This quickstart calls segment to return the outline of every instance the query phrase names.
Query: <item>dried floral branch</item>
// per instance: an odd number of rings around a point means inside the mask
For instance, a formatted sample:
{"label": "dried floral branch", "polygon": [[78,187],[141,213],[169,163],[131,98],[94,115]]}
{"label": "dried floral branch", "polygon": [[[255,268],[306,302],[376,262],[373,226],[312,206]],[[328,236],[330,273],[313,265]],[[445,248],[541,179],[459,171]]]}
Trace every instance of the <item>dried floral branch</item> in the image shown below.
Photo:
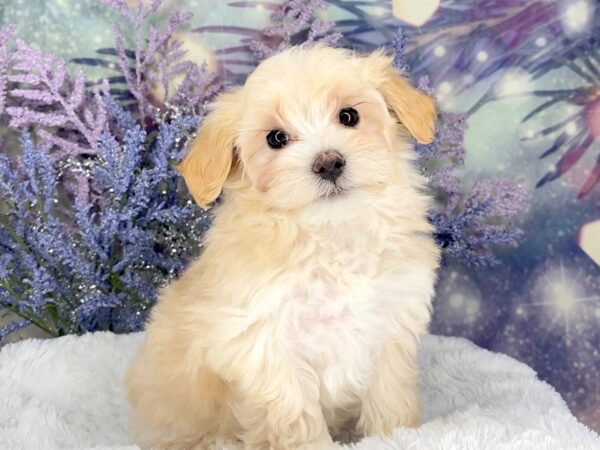
{"label": "dried floral branch", "polygon": [[257,58],[263,59],[280,52],[286,48],[298,44],[311,45],[317,43],[328,45],[333,45],[343,36],[334,30],[335,23],[331,21],[323,21],[317,18],[316,14],[327,7],[326,3],[322,0],[285,0],[271,15],[271,21],[276,24],[263,29],[257,38],[250,41],[249,48]]}

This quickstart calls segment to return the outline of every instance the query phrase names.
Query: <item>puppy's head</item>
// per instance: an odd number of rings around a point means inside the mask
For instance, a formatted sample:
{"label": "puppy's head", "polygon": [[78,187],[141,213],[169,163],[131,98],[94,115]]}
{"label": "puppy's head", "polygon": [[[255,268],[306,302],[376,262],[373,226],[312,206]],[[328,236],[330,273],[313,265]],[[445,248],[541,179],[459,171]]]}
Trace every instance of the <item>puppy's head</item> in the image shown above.
{"label": "puppy's head", "polygon": [[393,67],[391,58],[380,53],[358,57],[345,50],[322,47],[306,48],[298,47],[283,52],[263,62],[250,76],[244,86],[221,95],[213,105],[180,169],[192,194],[201,206],[206,207],[217,197],[228,179],[247,180],[235,186],[246,186],[265,206],[283,209],[297,209],[318,203],[330,204],[363,192],[376,193],[390,184],[403,182],[400,168],[410,157],[410,136],[422,143],[430,143],[434,137],[435,108],[431,99],[416,89]]}

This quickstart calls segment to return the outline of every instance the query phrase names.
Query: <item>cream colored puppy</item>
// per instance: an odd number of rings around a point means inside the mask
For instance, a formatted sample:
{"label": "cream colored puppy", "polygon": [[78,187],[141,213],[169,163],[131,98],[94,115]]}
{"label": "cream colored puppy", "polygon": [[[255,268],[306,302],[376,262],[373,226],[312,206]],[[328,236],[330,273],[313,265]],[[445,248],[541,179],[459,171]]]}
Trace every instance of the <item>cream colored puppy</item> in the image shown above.
{"label": "cream colored puppy", "polygon": [[224,204],[219,207],[202,256],[179,279],[162,292],[147,328],[146,341],[126,377],[135,437],[142,446],[154,448],[209,448],[224,439],[239,439],[247,449],[335,449],[333,440],[349,430],[359,435],[388,435],[397,426],[416,426],[419,419],[416,355],[419,336],[426,331],[439,256],[426,215],[430,199],[421,192],[423,181],[411,163],[414,158],[410,135],[420,142],[430,142],[434,137],[435,110],[431,99],[415,89],[391,66],[391,58],[378,53],[362,57],[341,49],[300,47],[285,51],[261,63],[244,85],[220,96],[203,123],[196,140],[180,168],[192,195],[205,208],[224,190]]}

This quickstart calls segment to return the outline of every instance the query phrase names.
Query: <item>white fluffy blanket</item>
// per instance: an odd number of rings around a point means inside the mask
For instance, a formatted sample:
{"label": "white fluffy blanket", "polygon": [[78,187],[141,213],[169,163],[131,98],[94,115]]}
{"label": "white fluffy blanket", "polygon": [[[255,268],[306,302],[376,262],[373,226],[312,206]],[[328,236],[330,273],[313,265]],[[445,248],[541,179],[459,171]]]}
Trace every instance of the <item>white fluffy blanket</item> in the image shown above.
{"label": "white fluffy blanket", "polygon": [[[429,336],[424,339],[421,352],[422,386],[424,425],[417,429],[397,429],[392,438],[368,438],[353,447],[357,450],[423,449],[428,450],[464,450],[600,449],[600,437],[575,419],[558,393],[549,385],[537,379],[532,369],[506,356],[485,351],[464,339]],[[119,336],[108,333],[96,333],[80,337],[70,336],[52,340],[29,340],[3,347],[0,352],[0,449],[106,449],[133,450],[139,447],[129,444],[126,432],[128,409],[121,383],[122,375],[141,341],[141,334]]]}

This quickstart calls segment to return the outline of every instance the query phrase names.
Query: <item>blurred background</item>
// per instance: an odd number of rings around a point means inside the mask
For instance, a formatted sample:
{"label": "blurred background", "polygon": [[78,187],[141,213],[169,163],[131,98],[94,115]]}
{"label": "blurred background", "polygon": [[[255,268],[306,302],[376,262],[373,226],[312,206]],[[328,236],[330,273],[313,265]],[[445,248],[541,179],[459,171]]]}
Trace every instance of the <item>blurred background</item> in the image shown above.
{"label": "blurred background", "polygon": [[[478,179],[510,176],[521,180],[528,190],[527,210],[518,216],[517,223],[524,232],[517,247],[499,250],[496,265],[482,266],[459,260],[447,261],[440,278],[431,329],[432,333],[465,337],[487,349],[507,354],[530,365],[561,393],[578,419],[600,432],[600,4],[593,0],[442,0],[354,1],[330,0],[319,13],[322,19],[336,22],[334,30],[343,35],[336,44],[366,52],[382,46],[391,47],[399,26],[407,38],[406,54],[414,77],[426,75],[443,111],[464,114],[468,125],[464,137],[466,156],[460,175],[466,184]],[[164,22],[175,8],[195,13],[187,28],[178,35],[194,61],[203,61],[226,82],[238,84],[257,63],[256,55],[248,50],[247,39],[270,23],[270,16],[279,1],[165,0],[152,20]],[[114,45],[113,23],[119,19],[117,12],[90,0],[0,0],[0,24],[16,24],[15,35],[84,69],[91,78],[107,76],[112,67],[95,64],[77,64],[73,61]],[[29,329],[14,334],[13,339],[37,333]],[[136,7],[137,0],[127,2]]]}

